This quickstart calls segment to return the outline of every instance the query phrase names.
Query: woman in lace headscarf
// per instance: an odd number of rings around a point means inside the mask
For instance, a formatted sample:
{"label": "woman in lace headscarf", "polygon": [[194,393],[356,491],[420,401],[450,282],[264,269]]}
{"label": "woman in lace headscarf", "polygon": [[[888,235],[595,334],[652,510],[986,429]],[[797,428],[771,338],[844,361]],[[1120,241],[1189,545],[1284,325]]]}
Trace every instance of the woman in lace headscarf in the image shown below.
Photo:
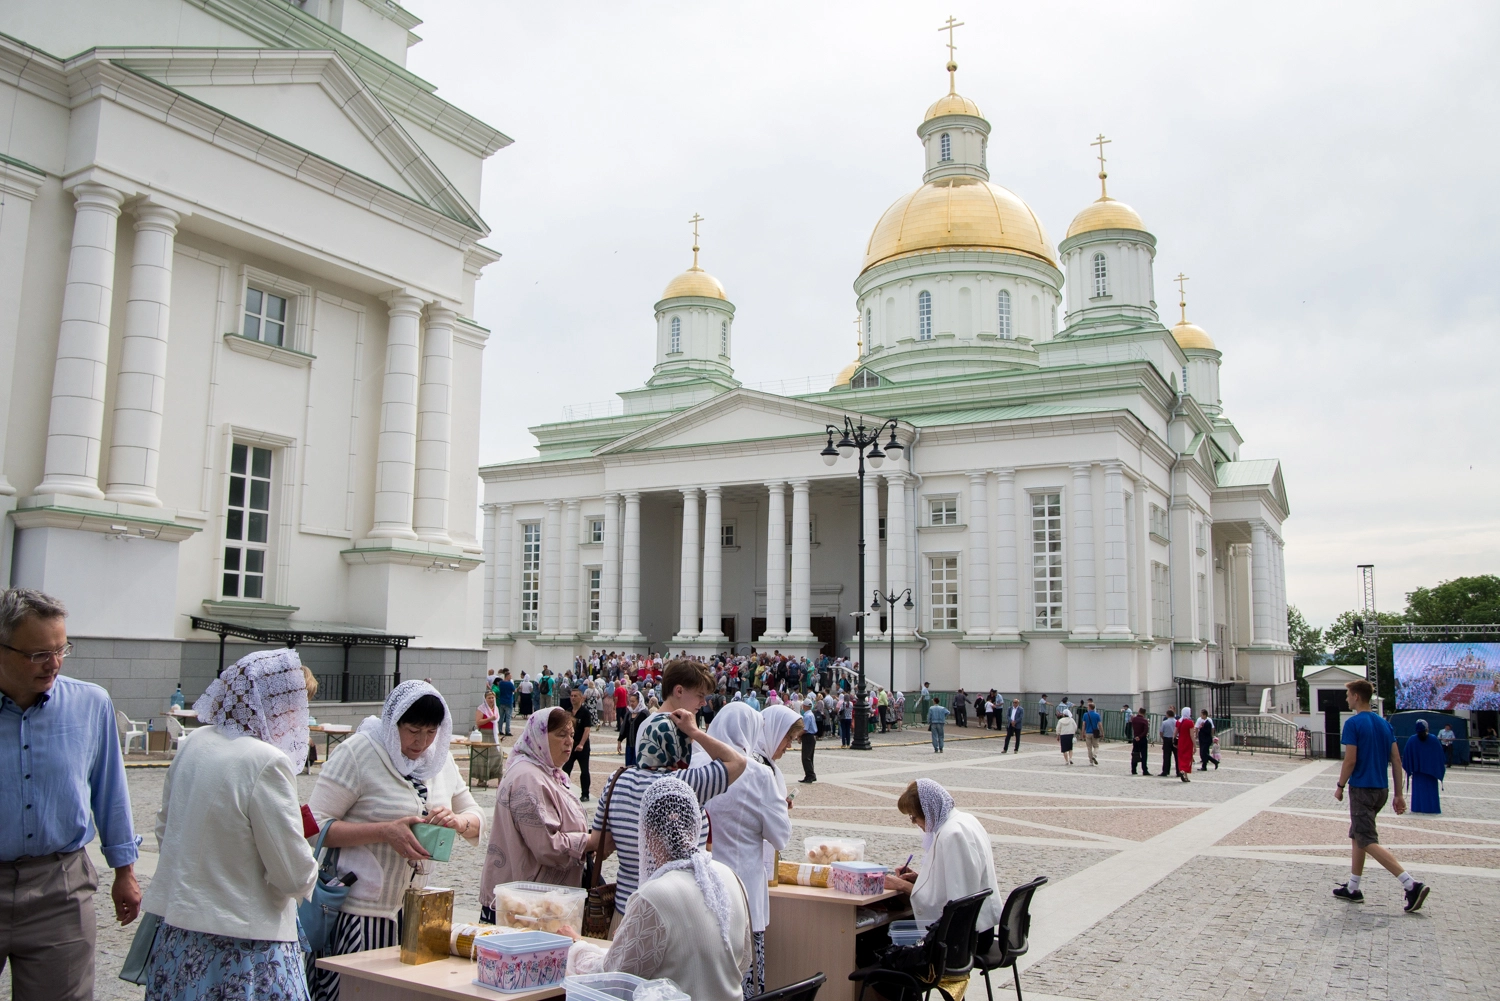
{"label": "woman in lace headscarf", "polygon": [[[425,886],[434,863],[413,834],[412,825],[422,823],[447,826],[475,845],[482,834],[482,816],[460,773],[449,748],[453,722],[446,703],[435,687],[423,681],[406,681],[392,689],[379,717],[367,717],[350,737],[335,749],[322,769],[307,803],[320,825],[332,824],[323,844],[341,849],[338,870],[354,872],[358,877],[344,903],[323,956],[343,955],[398,944],[400,910],[406,886]],[[337,1001],[339,976],[326,970],[309,969],[309,983],[317,1001]]]}
{"label": "woman in lace headscarf", "polygon": [[194,706],[205,725],[183,742],[166,775],[156,827],[160,861],[141,906],[162,919],[147,971],[147,999],[157,1000],[222,996],[230,988],[241,996],[286,1001],[307,999],[295,904],[311,890],[317,868],[304,836],[294,776],[305,766],[308,742],[308,696],[317,687],[292,649],[257,652],[243,658],[212,682]]}
{"label": "woman in lace headscarf", "polygon": [[980,951],[987,949],[1003,905],[996,879],[990,836],[978,819],[956,808],[950,794],[939,783],[922,777],[909,785],[898,798],[897,808],[922,830],[923,867],[920,873],[904,866],[886,877],[887,889],[910,893],[914,917],[923,929],[939,918],[946,902],[989,889],[993,891],[979,912],[975,926],[981,931]]}

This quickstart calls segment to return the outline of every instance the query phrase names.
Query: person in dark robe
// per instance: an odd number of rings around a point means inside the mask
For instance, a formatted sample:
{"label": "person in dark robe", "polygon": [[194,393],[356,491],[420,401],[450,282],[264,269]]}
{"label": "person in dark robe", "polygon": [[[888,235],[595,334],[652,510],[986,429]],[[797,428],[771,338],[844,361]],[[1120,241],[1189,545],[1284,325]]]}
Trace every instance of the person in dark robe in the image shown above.
{"label": "person in dark robe", "polygon": [[1410,783],[1411,793],[1411,813],[1441,814],[1439,785],[1445,775],[1445,757],[1441,742],[1437,738],[1430,736],[1427,721],[1419,719],[1416,723],[1415,734],[1409,738],[1402,752],[1402,764]]}

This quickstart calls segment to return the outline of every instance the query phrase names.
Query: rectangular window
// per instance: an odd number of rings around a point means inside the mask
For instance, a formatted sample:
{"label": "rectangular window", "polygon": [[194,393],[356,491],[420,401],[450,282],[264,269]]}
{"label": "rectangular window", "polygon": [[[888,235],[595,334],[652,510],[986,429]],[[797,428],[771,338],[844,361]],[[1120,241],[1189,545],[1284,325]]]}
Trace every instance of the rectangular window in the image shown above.
{"label": "rectangular window", "polygon": [[1206,573],[1198,573],[1198,601],[1199,639],[1206,642],[1209,638],[1209,622],[1210,614],[1208,584],[1208,579]]}
{"label": "rectangular window", "polygon": [[1150,528],[1150,533],[1164,542],[1169,540],[1169,526],[1167,512],[1161,507],[1152,503],[1149,508]]}
{"label": "rectangular window", "polygon": [[601,590],[602,570],[598,568],[588,568],[588,631],[597,633],[600,626]]}
{"label": "rectangular window", "polygon": [[929,558],[930,590],[929,600],[930,616],[930,629],[935,630],[955,630],[959,628],[958,607],[959,591],[958,558],[951,556]]}
{"label": "rectangular window", "polygon": [[604,540],[604,519],[595,519],[590,521],[589,526],[589,542],[595,544],[602,544]]}
{"label": "rectangular window", "polygon": [[1061,493],[1037,493],[1031,495],[1033,578],[1033,624],[1036,629],[1063,629],[1063,554]]}
{"label": "rectangular window", "polygon": [[1170,584],[1169,568],[1164,564],[1152,561],[1151,570],[1151,587],[1152,633],[1156,638],[1165,638],[1169,636],[1170,628],[1169,594]]}
{"label": "rectangular window", "polygon": [[247,285],[245,296],[245,308],[242,335],[247,338],[282,347],[285,342],[285,331],[288,320],[288,300],[284,297]]}
{"label": "rectangular window", "polygon": [[878,519],[878,539],[882,541],[886,540],[887,536],[887,525],[886,518],[883,517]]}
{"label": "rectangular window", "polygon": [[1205,522],[1199,521],[1196,526],[1196,549],[1198,554],[1203,554],[1207,552],[1207,526]]}
{"label": "rectangular window", "polygon": [[950,526],[958,524],[958,503],[957,498],[942,498],[929,500],[930,522],[931,526]]}
{"label": "rectangular window", "polygon": [[727,548],[731,548],[737,545],[736,536],[736,525],[732,522],[721,523],[721,546]]}
{"label": "rectangular window", "polygon": [[272,450],[234,442],[232,446],[228,500],[226,514],[223,583],[223,597],[264,600],[270,512]]}
{"label": "rectangular window", "polygon": [[[809,515],[809,543],[812,544],[816,543],[816,515]],[[792,523],[789,519],[786,523],[785,535],[789,551],[794,539]]]}
{"label": "rectangular window", "polygon": [[538,523],[527,523],[523,526],[523,541],[521,567],[521,631],[536,632],[539,626],[539,609],[541,586],[541,560],[542,526]]}

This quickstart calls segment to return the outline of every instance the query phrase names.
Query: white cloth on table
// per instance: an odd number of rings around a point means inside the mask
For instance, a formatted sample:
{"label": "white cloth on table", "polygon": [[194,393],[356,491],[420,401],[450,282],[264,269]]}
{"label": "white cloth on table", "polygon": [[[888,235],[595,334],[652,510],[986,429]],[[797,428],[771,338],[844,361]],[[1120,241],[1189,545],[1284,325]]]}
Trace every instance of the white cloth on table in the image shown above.
{"label": "white cloth on table", "polygon": [[997,883],[990,837],[978,819],[961,810],[954,809],[936,832],[931,848],[924,852],[924,863],[911,895],[914,917],[924,929],[939,918],[946,902],[987,889],[993,891],[979,912],[976,927],[982,930],[997,925],[1003,905]]}

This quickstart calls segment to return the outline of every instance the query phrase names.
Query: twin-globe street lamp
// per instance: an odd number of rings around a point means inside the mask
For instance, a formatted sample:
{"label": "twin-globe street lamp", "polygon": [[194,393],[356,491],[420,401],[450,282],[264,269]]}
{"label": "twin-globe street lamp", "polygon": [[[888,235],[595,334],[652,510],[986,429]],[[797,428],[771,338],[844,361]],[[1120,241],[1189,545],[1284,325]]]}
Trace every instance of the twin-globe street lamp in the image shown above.
{"label": "twin-globe street lamp", "polygon": [[895,642],[894,617],[894,608],[897,602],[904,598],[903,608],[908,611],[913,610],[912,591],[909,586],[903,592],[897,593],[883,594],[879,589],[875,590],[870,608],[871,612],[879,612],[883,600],[889,606],[890,612],[888,619],[888,631],[890,635],[891,650],[890,657],[890,686],[889,691],[893,698],[895,693],[894,676]]}
{"label": "twin-globe street lamp", "polygon": [[[858,456],[859,501],[858,512],[858,586],[856,592],[860,596],[861,606],[856,613],[858,632],[858,669],[853,716],[853,750],[871,750],[868,735],[868,720],[869,710],[865,684],[865,635],[862,596],[865,591],[864,481],[866,459],[873,469],[880,469],[887,456],[899,461],[905,448],[896,438],[897,420],[888,419],[872,429],[845,416],[843,428],[827,425],[827,445],[820,453],[827,465],[833,467],[841,457]],[[882,450],[879,436],[889,430],[889,439]],[[834,442],[834,435],[840,435],[838,442]]]}

